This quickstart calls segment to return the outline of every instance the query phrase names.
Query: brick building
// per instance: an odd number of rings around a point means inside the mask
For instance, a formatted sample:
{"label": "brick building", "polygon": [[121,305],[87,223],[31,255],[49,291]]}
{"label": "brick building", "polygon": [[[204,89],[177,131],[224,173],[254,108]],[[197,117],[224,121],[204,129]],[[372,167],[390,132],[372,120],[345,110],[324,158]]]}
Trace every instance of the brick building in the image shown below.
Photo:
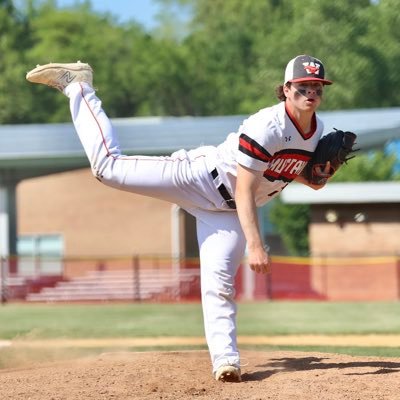
{"label": "brick building", "polygon": [[368,182],[364,183],[330,183],[323,190],[315,191],[303,185],[292,184],[282,192],[282,200],[289,204],[311,204],[311,222],[309,227],[310,249],[311,255],[315,257],[322,256],[395,256],[400,255],[400,182]]}
{"label": "brick building", "polygon": [[322,190],[315,191],[303,185],[291,185],[282,194],[283,201],[289,204],[311,204],[311,222],[309,228],[310,249],[312,264],[310,268],[310,287],[317,293],[323,293],[325,298],[333,300],[399,300],[400,293],[400,182],[369,182],[365,183],[332,183]]}

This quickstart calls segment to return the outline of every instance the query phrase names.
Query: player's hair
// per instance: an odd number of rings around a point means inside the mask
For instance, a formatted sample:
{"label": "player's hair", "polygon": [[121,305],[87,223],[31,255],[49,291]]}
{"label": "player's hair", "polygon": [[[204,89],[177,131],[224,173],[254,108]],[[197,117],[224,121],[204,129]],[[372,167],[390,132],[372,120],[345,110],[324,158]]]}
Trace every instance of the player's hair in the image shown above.
{"label": "player's hair", "polygon": [[291,83],[289,82],[285,84],[287,85],[278,85],[275,89],[275,93],[277,97],[280,101],[285,101],[286,99],[286,97],[283,90],[284,86],[287,86],[289,89],[291,85]]}

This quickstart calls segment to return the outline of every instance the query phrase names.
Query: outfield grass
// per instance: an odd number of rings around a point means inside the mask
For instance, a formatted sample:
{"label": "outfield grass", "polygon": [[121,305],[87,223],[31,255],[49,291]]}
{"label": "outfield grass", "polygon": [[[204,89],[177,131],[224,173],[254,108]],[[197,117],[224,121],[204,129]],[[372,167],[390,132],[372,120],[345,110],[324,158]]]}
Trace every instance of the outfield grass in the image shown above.
{"label": "outfield grass", "polygon": [[[123,338],[166,336],[203,336],[202,310],[200,303],[178,304],[133,303],[125,304],[69,305],[10,304],[0,307],[0,340],[27,339]],[[343,302],[258,302],[254,303],[239,303],[238,328],[238,335],[285,335],[308,334],[338,335],[355,334],[400,334],[400,303],[392,302],[361,302],[357,303]],[[0,349],[0,368],[23,366],[26,360],[47,361],[67,359],[121,349],[115,346],[111,348],[71,348],[55,349],[45,348],[35,349],[10,347]],[[400,348],[388,347],[302,346],[245,345],[240,348],[260,351],[281,350],[336,353],[380,357],[400,357]],[[129,347],[121,350],[128,351],[206,349],[206,346],[186,346],[167,347]]]}
{"label": "outfield grass", "polygon": [[239,334],[338,334],[368,334],[372,333],[383,334],[400,334],[400,302],[269,302],[256,304],[243,304],[240,309],[239,322]]}
{"label": "outfield grass", "polygon": [[[66,305],[10,304],[0,307],[0,339],[13,339],[19,337],[29,337],[37,339],[50,338],[101,338],[163,336],[203,336],[202,312],[200,303],[178,304],[133,303],[129,304]],[[328,334],[400,334],[400,302],[360,302],[356,303],[344,302],[257,302],[255,303],[239,303],[238,326],[238,335]]]}

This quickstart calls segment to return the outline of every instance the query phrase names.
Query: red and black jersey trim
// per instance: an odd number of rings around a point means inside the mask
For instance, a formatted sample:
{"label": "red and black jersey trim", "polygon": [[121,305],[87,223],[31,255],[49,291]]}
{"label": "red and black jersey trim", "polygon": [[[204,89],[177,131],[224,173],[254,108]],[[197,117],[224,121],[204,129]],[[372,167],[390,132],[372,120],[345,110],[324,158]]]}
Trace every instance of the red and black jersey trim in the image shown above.
{"label": "red and black jersey trim", "polygon": [[295,127],[304,140],[307,140],[311,138],[314,134],[317,128],[317,122],[315,113],[313,114],[311,122],[311,127],[309,132],[308,133],[304,132],[295,118],[290,112],[285,103],[285,107],[286,113],[288,117]]}
{"label": "red and black jersey trim", "polygon": [[291,148],[293,149],[283,149],[279,151],[274,154],[274,158],[276,158],[281,155],[285,155],[286,154],[298,156],[297,158],[307,160],[311,158],[313,154],[313,152],[299,149],[295,149]]}
{"label": "red and black jersey trim", "polygon": [[283,176],[276,177],[272,176],[269,175],[267,171],[265,171],[263,175],[264,178],[271,182],[274,182],[278,180],[281,181],[288,183],[292,182],[294,179],[295,178],[290,178]]}
{"label": "red and black jersey trim", "polygon": [[272,158],[271,154],[262,146],[254,140],[245,134],[241,134],[239,138],[239,150],[245,154],[255,159],[265,162],[269,162]]}

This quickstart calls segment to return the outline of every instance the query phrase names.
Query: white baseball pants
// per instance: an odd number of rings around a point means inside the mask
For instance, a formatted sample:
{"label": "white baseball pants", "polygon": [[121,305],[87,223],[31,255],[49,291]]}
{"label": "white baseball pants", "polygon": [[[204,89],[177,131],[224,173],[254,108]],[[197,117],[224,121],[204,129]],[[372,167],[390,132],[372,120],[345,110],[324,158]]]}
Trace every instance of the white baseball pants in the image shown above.
{"label": "white baseball pants", "polygon": [[112,124],[102,109],[101,102],[97,97],[93,88],[85,83],[74,83],[66,87],[64,92],[70,99],[70,109],[74,125],[91,165],[93,173],[102,183],[115,188],[176,203],[194,216],[197,222],[197,233],[200,252],[202,305],[206,338],[210,353],[214,372],[223,364],[239,365],[239,355],[236,336],[236,312],[234,278],[245,251],[245,240],[236,211],[228,208],[219,193],[210,172],[214,167],[212,163],[214,151],[214,147],[203,147],[190,151],[180,150],[167,157],[131,156],[123,156]]}

